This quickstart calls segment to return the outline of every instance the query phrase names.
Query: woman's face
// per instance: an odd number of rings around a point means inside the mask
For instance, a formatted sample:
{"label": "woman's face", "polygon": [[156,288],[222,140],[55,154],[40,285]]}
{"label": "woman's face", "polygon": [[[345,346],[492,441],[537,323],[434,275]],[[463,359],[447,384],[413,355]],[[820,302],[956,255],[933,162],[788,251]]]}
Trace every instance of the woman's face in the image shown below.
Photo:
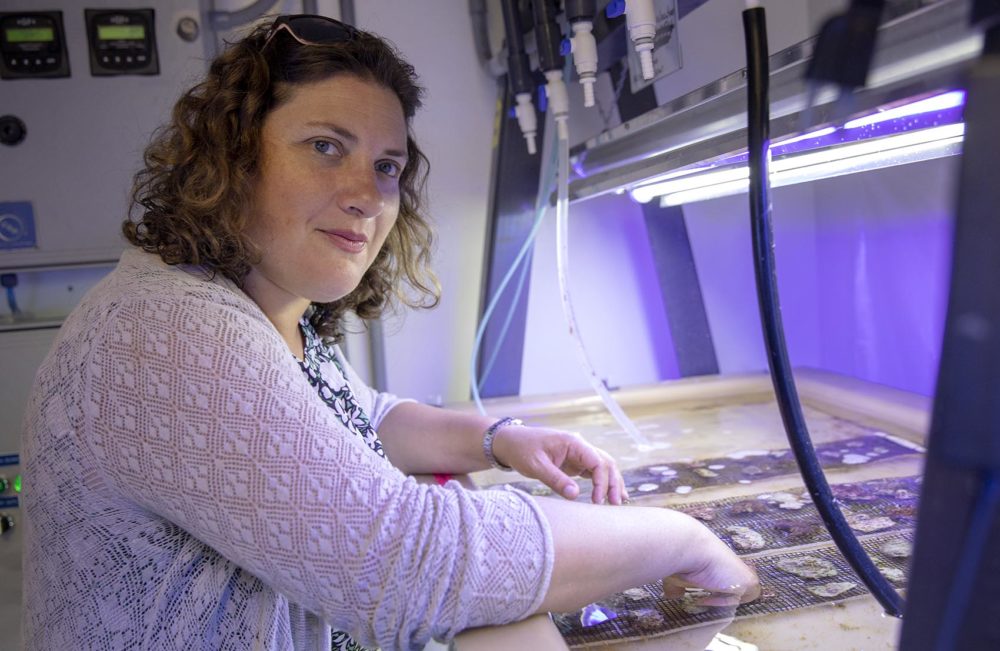
{"label": "woman's face", "polygon": [[249,219],[248,236],[259,248],[262,260],[250,270],[245,282],[246,290],[270,317],[270,310],[306,308],[310,302],[333,302],[354,291],[381,248],[399,213],[399,179],[406,161],[407,129],[401,104],[392,90],[346,73],[324,80],[292,87],[290,97],[265,118],[262,134],[261,163]]}

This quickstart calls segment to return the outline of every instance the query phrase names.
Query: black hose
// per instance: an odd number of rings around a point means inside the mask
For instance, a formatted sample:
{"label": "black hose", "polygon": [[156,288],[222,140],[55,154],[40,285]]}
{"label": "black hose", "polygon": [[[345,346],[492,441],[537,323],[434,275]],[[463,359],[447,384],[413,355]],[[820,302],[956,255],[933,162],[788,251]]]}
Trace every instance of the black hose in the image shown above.
{"label": "black hose", "polygon": [[773,246],[768,172],[769,141],[768,51],[764,8],[756,7],[743,11],[747,61],[749,194],[756,283],[760,313],[770,371],[785,430],[808,491],[831,537],[856,573],[889,615],[901,618],[903,606],[901,597],[878,570],[862,547],[837,506],[817,458],[804,419],[788,357],[781,318]]}

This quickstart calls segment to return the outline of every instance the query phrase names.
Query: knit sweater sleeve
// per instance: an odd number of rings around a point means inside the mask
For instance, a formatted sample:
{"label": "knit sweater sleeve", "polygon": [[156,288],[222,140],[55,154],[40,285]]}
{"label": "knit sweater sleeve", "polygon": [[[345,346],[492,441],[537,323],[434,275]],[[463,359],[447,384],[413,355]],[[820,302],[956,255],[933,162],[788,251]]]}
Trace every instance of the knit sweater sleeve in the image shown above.
{"label": "knit sweater sleeve", "polygon": [[447,639],[464,628],[518,620],[538,608],[547,588],[553,563],[552,539],[546,519],[530,496],[516,491],[466,491],[453,482],[443,487],[417,484],[370,452],[362,441],[345,430],[312,390],[279,336],[260,315],[204,296],[162,296],[152,293],[123,300],[92,338],[83,366],[83,436],[111,486],[142,507],[174,523],[289,598],[365,644],[404,649],[424,644],[431,636]]}

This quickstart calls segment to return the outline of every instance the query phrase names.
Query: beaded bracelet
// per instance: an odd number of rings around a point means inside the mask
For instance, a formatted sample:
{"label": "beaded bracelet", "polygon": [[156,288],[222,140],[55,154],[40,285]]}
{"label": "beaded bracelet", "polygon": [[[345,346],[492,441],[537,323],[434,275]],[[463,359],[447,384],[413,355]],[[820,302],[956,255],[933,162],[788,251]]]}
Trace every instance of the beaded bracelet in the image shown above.
{"label": "beaded bracelet", "polygon": [[497,460],[493,452],[493,444],[494,438],[497,433],[502,427],[510,425],[517,426],[524,426],[523,421],[517,418],[509,417],[505,417],[495,422],[485,431],[482,444],[485,457],[489,462],[493,468],[510,472],[512,468],[501,463]]}

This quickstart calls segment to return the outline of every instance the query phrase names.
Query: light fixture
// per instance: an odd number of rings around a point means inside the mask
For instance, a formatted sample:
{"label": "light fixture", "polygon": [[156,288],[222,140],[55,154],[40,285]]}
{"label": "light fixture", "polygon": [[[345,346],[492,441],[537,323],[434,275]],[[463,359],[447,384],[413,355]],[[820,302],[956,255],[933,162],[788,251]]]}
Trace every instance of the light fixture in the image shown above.
{"label": "light fixture", "polygon": [[[960,152],[964,125],[958,124],[918,132],[886,137],[877,141],[842,146],[833,150],[793,156],[772,162],[770,177],[772,187],[779,187],[953,155]],[[714,172],[687,179],[687,187],[668,186],[669,182],[656,186],[633,189],[632,195],[637,201],[650,200],[659,195],[661,206],[674,206],[747,192],[749,186],[748,167],[742,166],[721,172]],[[927,140],[906,137],[919,135],[934,138]],[[869,145],[881,145],[880,149],[872,149]],[[645,198],[639,191],[650,192]]]}
{"label": "light fixture", "polygon": [[[927,98],[850,121],[841,128],[830,127],[781,141],[770,146],[775,157],[769,167],[772,188],[959,154],[965,126],[960,121],[965,91],[955,91]],[[660,196],[662,206],[678,205],[747,192],[749,185],[749,174],[743,153],[723,158],[707,165],[693,166],[665,174],[630,189],[631,197],[642,204]]]}
{"label": "light fixture", "polygon": [[959,107],[964,105],[965,91],[959,90],[930,97],[926,99],[902,105],[849,121],[844,124],[844,129],[853,129],[865,126],[882,123],[890,120],[933,112],[937,112]]}
{"label": "light fixture", "polygon": [[822,138],[822,137],[830,135],[836,132],[836,127],[827,127],[816,131],[810,132],[794,137],[782,140],[773,144],[773,146],[779,146],[783,147],[806,140]]}

